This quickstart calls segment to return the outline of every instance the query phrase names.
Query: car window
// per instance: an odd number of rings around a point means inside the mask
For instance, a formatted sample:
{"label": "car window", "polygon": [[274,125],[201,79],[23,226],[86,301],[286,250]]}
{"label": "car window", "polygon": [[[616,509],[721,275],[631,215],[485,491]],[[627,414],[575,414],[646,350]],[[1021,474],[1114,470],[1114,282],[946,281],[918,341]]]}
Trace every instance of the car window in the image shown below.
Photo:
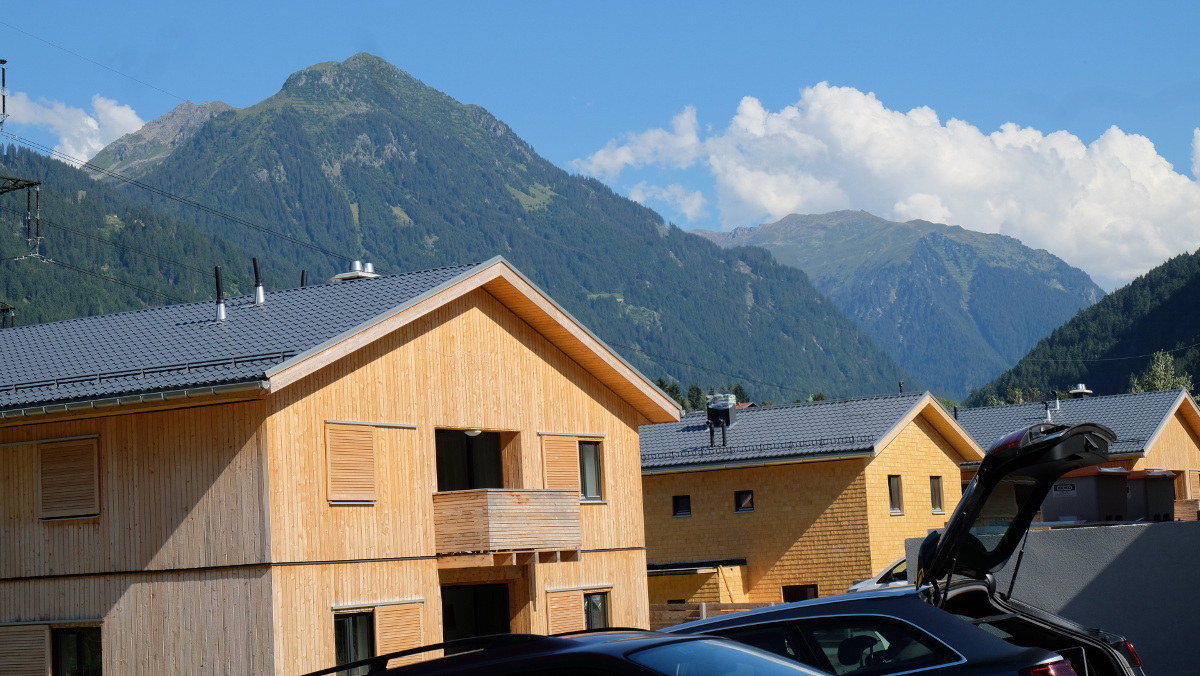
{"label": "car window", "polygon": [[795,622],[793,627],[802,640],[815,647],[824,663],[816,665],[839,676],[850,674],[857,676],[883,675],[930,667],[959,661],[961,657],[941,642],[913,625],[890,618],[878,616],[856,616],[812,619]]}
{"label": "car window", "polygon": [[666,676],[824,676],[822,673],[762,651],[730,641],[714,640],[692,640],[660,645],[629,654],[628,658],[634,662]]}
{"label": "car window", "polygon": [[1032,477],[1014,475],[1006,477],[996,485],[981,507],[977,517],[970,528],[970,533],[976,537],[979,544],[989,555],[997,548],[1012,523],[1028,502],[1036,496],[1036,478]]}

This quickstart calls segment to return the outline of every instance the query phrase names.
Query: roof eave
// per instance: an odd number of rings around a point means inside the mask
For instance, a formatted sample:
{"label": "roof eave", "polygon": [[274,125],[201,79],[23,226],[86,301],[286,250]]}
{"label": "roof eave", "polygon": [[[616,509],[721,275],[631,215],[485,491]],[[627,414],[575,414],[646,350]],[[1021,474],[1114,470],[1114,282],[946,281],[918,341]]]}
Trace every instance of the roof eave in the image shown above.
{"label": "roof eave", "polygon": [[864,449],[840,451],[802,456],[790,456],[774,458],[760,458],[737,461],[729,461],[700,464],[691,463],[666,466],[642,467],[642,476],[712,471],[728,469],[738,469],[826,461],[833,461],[860,458],[872,458],[875,453],[874,447]]}

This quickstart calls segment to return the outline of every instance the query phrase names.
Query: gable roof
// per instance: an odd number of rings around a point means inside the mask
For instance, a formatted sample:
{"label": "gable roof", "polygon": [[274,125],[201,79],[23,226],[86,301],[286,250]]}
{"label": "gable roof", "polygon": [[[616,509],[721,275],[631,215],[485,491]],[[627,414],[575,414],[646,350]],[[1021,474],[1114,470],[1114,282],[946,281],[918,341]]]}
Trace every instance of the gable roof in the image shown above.
{"label": "gable roof", "polygon": [[[1112,429],[1117,435],[1116,442],[1110,446],[1110,456],[1142,455],[1153,443],[1176,410],[1182,405],[1200,431],[1200,412],[1186,390],[1173,390],[1058,400],[1058,410],[1050,409],[1051,422],[1070,425],[1088,422],[1100,423]],[[1039,402],[961,409],[957,413],[959,423],[984,450],[1006,434],[1047,420],[1046,406]]]}
{"label": "gable roof", "polygon": [[204,388],[277,390],[454,299],[482,287],[651,420],[675,420],[679,412],[675,403],[504,260],[498,256],[486,262],[269,292],[264,305],[255,305],[253,295],[226,299],[227,319],[218,323],[214,301],[189,303],[0,330],[0,354],[5,355],[5,367],[0,379],[0,411],[7,418],[117,402],[134,394],[196,392]]}
{"label": "gable roof", "polygon": [[979,459],[983,455],[976,444],[950,417],[929,392],[923,392],[738,409],[735,423],[726,430],[726,444],[722,446],[721,430],[715,430],[711,447],[706,411],[691,412],[677,422],[641,426],[640,430],[643,474],[706,470],[731,466],[873,456],[917,416],[923,416],[968,459]]}

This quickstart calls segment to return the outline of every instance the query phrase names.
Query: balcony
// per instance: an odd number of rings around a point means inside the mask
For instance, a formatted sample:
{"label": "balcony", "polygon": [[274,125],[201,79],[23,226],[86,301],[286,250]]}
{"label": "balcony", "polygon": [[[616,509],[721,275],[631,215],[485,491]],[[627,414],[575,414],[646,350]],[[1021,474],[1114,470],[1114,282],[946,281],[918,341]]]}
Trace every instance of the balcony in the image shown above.
{"label": "balcony", "polygon": [[574,490],[529,489],[521,490],[488,488],[434,493],[435,548],[439,555],[455,555],[456,565],[512,565],[526,562],[572,560],[577,557],[581,544],[579,493]]}

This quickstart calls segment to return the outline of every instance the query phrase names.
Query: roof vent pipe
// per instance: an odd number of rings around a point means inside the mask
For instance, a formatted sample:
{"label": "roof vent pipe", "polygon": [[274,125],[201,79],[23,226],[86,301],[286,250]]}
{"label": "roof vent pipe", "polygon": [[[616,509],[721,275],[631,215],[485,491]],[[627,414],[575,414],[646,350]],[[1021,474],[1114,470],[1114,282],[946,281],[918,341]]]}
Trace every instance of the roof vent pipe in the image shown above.
{"label": "roof vent pipe", "polygon": [[352,262],[350,270],[336,275],[332,278],[331,282],[338,282],[356,279],[373,278],[380,276],[374,272],[373,264],[368,263],[365,265],[360,261],[357,260]]}
{"label": "roof vent pipe", "polygon": [[265,304],[265,293],[260,274],[258,262],[256,257],[252,257],[252,261],[255,283],[254,301],[256,305],[260,306]]}
{"label": "roof vent pipe", "polygon": [[214,271],[215,275],[216,291],[217,298],[216,319],[217,322],[224,322],[226,319],[226,309],[223,297],[223,289],[221,271],[220,266],[215,266]]}
{"label": "roof vent pipe", "polygon": [[308,274],[306,269],[302,269],[301,273],[300,286],[305,288],[307,285],[307,278]]}
{"label": "roof vent pipe", "polygon": [[374,274],[374,268],[373,263],[368,262],[364,264],[364,272],[370,274]]}

